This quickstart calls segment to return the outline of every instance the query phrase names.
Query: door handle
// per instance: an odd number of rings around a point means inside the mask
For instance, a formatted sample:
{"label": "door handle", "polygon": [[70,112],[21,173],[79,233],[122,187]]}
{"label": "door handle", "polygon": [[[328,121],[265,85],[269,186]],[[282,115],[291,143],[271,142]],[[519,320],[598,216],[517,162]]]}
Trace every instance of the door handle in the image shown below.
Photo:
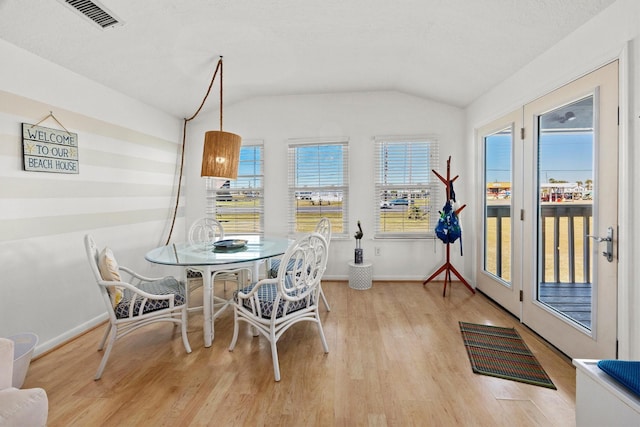
{"label": "door handle", "polygon": [[599,243],[606,242],[606,250],[602,252],[602,255],[606,257],[608,262],[613,262],[613,238],[614,230],[611,226],[607,228],[607,233],[606,237],[602,237],[591,235],[586,236],[594,239]]}

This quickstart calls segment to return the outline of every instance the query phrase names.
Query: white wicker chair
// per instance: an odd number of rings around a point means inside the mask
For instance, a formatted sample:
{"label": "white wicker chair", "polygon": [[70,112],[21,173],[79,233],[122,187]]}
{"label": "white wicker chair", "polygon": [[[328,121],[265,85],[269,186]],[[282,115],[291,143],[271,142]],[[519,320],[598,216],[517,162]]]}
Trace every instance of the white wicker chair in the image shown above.
{"label": "white wicker chair", "polygon": [[[196,247],[201,245],[203,250],[213,250],[215,241],[224,240],[224,229],[220,222],[213,218],[205,217],[194,221],[189,230],[188,235],[189,244]],[[203,306],[190,306],[190,293],[203,285],[202,278],[202,271],[193,265],[185,269],[186,273],[186,286],[187,310],[190,312],[202,310]],[[239,285],[240,279],[236,273],[226,272],[215,272],[214,280],[223,281],[226,292],[226,282],[231,281]],[[214,304],[224,305],[224,300],[218,301],[214,296]]]}
{"label": "white wicker chair", "polygon": [[[325,239],[327,243],[327,247],[330,243],[332,233],[331,224],[329,219],[323,216],[317,223],[314,231],[322,235]],[[281,258],[277,258],[269,261],[268,273],[268,277],[275,278],[277,276],[281,261]],[[319,291],[324,305],[327,311],[331,311],[330,305],[329,305],[321,286]]]}
{"label": "white wicker chair", "polygon": [[[114,344],[119,339],[139,328],[158,322],[170,322],[181,326],[181,332],[183,344],[187,353],[191,352],[187,334],[187,310],[184,286],[173,277],[151,278],[140,275],[125,267],[117,265],[114,259],[109,260],[110,249],[106,248],[100,253],[92,236],[87,234],[84,240],[86,252],[92,272],[95,278],[106,306],[109,317],[109,323],[99,346],[99,350],[103,350],[108,337],[107,346],[95,377],[96,380],[100,379]],[[120,279],[119,272],[127,273],[136,284],[130,283]],[[110,271],[105,271],[105,264],[109,264]]]}
{"label": "white wicker chair", "polygon": [[[318,233],[313,233],[296,240],[288,249],[282,259],[277,278],[263,279],[234,293],[234,334],[229,348],[231,352],[235,347],[238,336],[240,322],[246,322],[270,341],[275,380],[280,382],[280,372],[277,349],[277,342],[284,332],[297,322],[310,321],[316,323],[325,353],[329,351],[319,315],[318,304],[321,279],[326,267],[328,252],[328,246],[324,237]],[[290,261],[293,261],[291,270],[287,267]]]}
{"label": "white wicker chair", "polygon": [[188,234],[188,240],[190,244],[196,244],[203,243],[203,249],[213,249],[213,243],[224,238],[224,231],[220,222],[215,219],[206,217],[195,220],[190,227]]}

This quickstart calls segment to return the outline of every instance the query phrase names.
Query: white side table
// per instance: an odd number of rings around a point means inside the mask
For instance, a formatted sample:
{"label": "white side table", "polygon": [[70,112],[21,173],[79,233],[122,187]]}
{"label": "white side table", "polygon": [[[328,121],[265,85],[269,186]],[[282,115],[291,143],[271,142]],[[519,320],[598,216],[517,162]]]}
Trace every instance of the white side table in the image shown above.
{"label": "white side table", "polygon": [[349,287],[353,289],[362,290],[370,289],[372,285],[373,268],[372,263],[365,260],[362,264],[357,264],[353,262],[349,262]]}

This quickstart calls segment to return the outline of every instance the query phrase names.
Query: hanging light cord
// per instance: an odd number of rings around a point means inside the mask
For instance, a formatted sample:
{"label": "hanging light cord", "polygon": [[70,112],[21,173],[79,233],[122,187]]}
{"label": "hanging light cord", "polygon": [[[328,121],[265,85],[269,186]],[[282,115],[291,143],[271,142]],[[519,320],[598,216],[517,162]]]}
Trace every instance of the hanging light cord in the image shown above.
{"label": "hanging light cord", "polygon": [[222,57],[221,55],[216,67],[206,93],[197,111],[189,118],[185,118],[183,124],[182,148],[181,152],[180,171],[176,197],[176,201],[172,217],[171,225],[165,245],[168,245],[170,241],[176,220],[181,190],[184,164],[184,160],[186,141],[186,135],[187,123],[195,118],[199,113],[203,107],[210,93],[218,71],[220,71],[220,129],[222,132]]}

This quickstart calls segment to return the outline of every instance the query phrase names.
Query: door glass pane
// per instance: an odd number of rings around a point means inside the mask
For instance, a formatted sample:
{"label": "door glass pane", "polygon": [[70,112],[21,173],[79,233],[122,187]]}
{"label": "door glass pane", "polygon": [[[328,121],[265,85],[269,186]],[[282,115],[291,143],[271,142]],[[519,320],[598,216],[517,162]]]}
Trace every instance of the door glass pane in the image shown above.
{"label": "door glass pane", "polygon": [[592,305],[592,263],[590,245],[587,235],[591,234],[594,179],[594,138],[593,95],[550,111],[538,117],[538,222],[538,278],[537,299],[562,315],[590,329]]}
{"label": "door glass pane", "polygon": [[499,279],[507,286],[511,287],[511,224],[512,158],[513,128],[509,127],[484,138],[484,151],[485,155],[484,164],[485,203],[484,218],[484,270]]}

